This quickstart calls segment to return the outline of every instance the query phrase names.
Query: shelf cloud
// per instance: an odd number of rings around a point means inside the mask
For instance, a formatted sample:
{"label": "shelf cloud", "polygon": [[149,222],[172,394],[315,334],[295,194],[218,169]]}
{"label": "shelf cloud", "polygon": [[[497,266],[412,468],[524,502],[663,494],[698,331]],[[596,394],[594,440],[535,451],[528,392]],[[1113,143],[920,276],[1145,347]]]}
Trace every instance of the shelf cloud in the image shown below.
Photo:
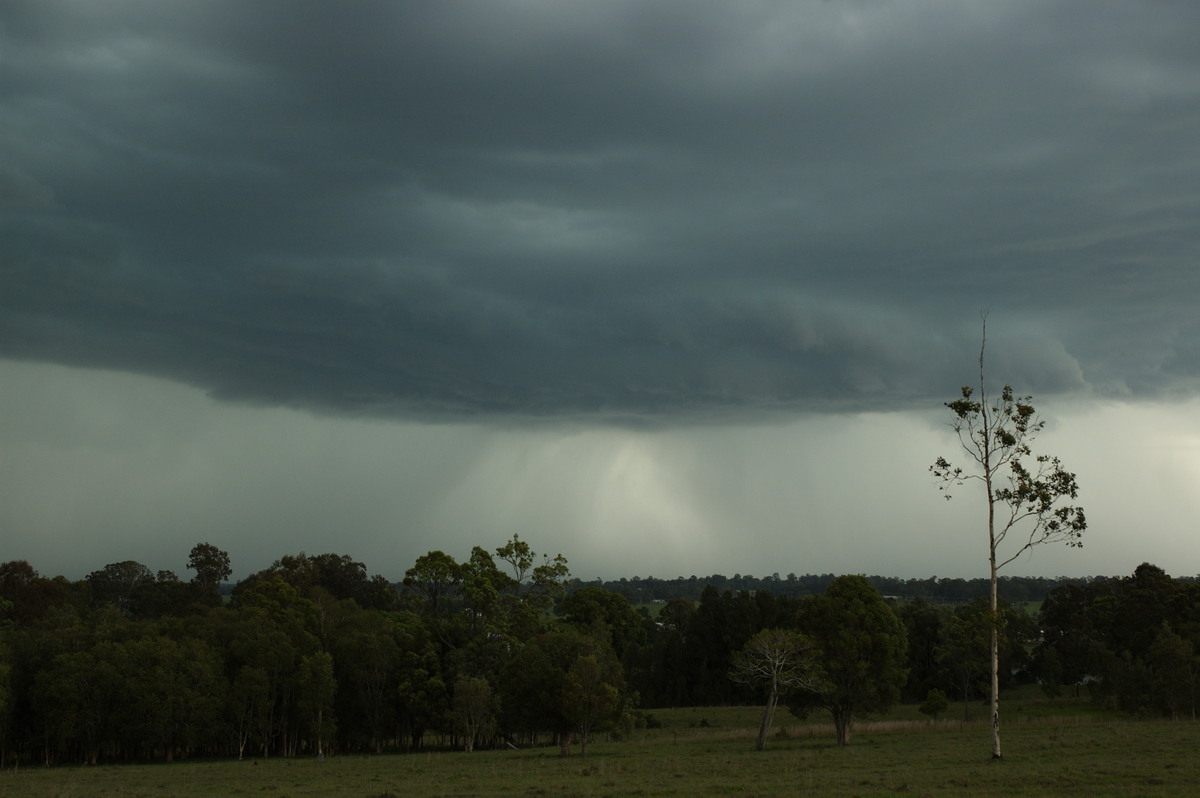
{"label": "shelf cloud", "polygon": [[935,408],[976,377],[982,314],[988,314],[988,373],[1038,397],[1152,406],[1191,401],[1200,389],[1200,147],[1200,5],[1184,2],[929,3],[811,2],[366,2],[333,6],[288,3],[14,0],[0,21],[0,355],[8,364],[46,364],[138,374],[193,386],[227,407],[290,408],[323,418],[544,431],[548,426],[667,433]]}

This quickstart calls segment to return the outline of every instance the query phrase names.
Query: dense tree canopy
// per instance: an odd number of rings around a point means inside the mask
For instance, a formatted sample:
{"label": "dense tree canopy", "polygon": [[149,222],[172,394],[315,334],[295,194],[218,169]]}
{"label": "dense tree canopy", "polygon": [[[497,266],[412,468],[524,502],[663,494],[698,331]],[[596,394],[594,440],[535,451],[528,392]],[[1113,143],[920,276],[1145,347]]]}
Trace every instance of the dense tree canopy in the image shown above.
{"label": "dense tree canopy", "polygon": [[[223,603],[210,600],[211,584],[198,577],[189,581],[130,562],[111,563],[77,582],[42,576],[26,561],[0,563],[0,756],[5,763],[70,763],[210,756],[290,756],[446,747],[550,744],[583,748],[598,735],[621,736],[657,707],[762,702],[763,685],[730,678],[748,644],[770,630],[808,641],[821,686],[796,703],[827,708],[844,722],[903,697],[917,704],[936,689],[976,713],[989,619],[982,604],[887,600],[863,577],[837,577],[807,599],[764,590],[702,589],[697,601],[684,597],[636,606],[614,591],[567,581],[565,559],[535,554],[517,539],[492,551],[476,546],[461,563],[445,552],[431,552],[414,563],[405,582],[394,584],[344,555],[288,555],[240,582]],[[1141,714],[1191,718],[1200,695],[1200,585],[1143,564],[1129,577],[1060,583],[1046,596],[1037,623],[1013,604],[1003,606],[1004,676],[1011,684],[1040,677],[1046,689],[1086,691],[1101,704]],[[224,553],[196,547],[220,572]]]}
{"label": "dense tree canopy", "polygon": [[813,639],[818,649],[819,685],[797,693],[792,703],[793,710],[803,716],[810,707],[822,707],[831,713],[839,746],[849,743],[852,719],[873,712],[885,711],[898,701],[907,673],[905,665],[907,650],[904,626],[880,594],[861,576],[851,575],[835,579],[824,595],[808,597],[800,607],[798,627]]}

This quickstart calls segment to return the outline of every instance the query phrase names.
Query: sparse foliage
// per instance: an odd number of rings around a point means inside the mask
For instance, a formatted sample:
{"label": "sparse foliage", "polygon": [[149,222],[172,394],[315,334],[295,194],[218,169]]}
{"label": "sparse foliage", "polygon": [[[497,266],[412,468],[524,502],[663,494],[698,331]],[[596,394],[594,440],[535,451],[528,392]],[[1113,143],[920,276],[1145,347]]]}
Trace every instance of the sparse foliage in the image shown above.
{"label": "sparse foliage", "polygon": [[[1032,444],[1045,425],[1034,408],[1031,396],[1017,396],[1010,385],[1005,385],[998,400],[988,398],[983,360],[986,346],[986,317],[979,357],[979,389],[963,386],[960,399],[945,404],[955,415],[951,424],[970,465],[964,468],[940,456],[929,469],[948,500],[952,490],[970,481],[981,483],[986,496],[992,616],[997,616],[997,571],[1037,545],[1060,541],[1077,548],[1087,524],[1082,508],[1065,503],[1076,498],[1078,490],[1074,474],[1065,470],[1057,457],[1033,455]],[[999,642],[997,626],[993,623],[992,640],[991,710],[993,734],[993,758],[1002,756],[999,733]]]}
{"label": "sparse foliage", "polygon": [[508,563],[513,572],[513,579],[512,588],[513,592],[519,592],[533,566],[535,556],[528,543],[521,541],[518,535],[514,534],[511,540],[496,549],[497,556],[503,561]]}
{"label": "sparse foliage", "polygon": [[812,641],[795,631],[783,629],[766,629],[753,636],[742,649],[734,654],[730,678],[737,682],[763,687],[768,695],[756,743],[756,751],[764,749],[779,698],[794,690],[817,690],[819,684],[813,659],[814,647]]}

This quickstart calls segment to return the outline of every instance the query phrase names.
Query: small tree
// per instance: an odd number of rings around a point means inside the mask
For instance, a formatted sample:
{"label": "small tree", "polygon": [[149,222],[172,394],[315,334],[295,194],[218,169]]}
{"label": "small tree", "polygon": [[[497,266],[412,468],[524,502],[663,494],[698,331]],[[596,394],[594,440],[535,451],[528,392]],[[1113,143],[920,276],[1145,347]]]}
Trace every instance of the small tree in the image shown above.
{"label": "small tree", "polygon": [[297,692],[296,701],[302,717],[301,722],[307,729],[318,759],[324,760],[324,741],[334,735],[336,728],[333,705],[337,690],[333,658],[328,652],[320,651],[302,659],[296,681]]}
{"label": "small tree", "polygon": [[816,690],[818,686],[812,654],[814,647],[809,639],[794,631],[782,629],[768,629],[760,632],[750,639],[744,647],[733,655],[730,678],[739,683],[762,686],[768,692],[755,750],[764,750],[779,697],[791,691],[801,689]]}
{"label": "small tree", "polygon": [[936,687],[929,690],[925,699],[919,707],[919,711],[923,714],[930,716],[931,719],[935,720],[948,709],[949,703],[948,698],[944,692]]}
{"label": "small tree", "polygon": [[991,644],[991,714],[994,759],[1002,757],[999,732],[999,619],[997,598],[998,570],[1035,546],[1059,541],[1071,546],[1081,546],[1081,536],[1087,525],[1082,508],[1061,503],[1078,496],[1075,475],[1063,469],[1058,458],[1044,455],[1033,456],[1031,445],[1046,423],[1038,417],[1030,396],[1016,396],[1011,386],[1005,385],[998,401],[993,402],[987,395],[984,370],[984,354],[986,343],[986,317],[979,357],[978,396],[971,386],[963,386],[961,398],[944,404],[955,414],[951,425],[970,464],[969,470],[951,464],[945,457],[938,457],[930,470],[948,500],[951,489],[973,479],[983,485],[986,499],[990,580]]}
{"label": "small tree", "polygon": [[462,734],[464,751],[468,753],[473,752],[477,742],[490,735],[495,725],[496,703],[491,686],[484,677],[458,677],[454,685],[454,691],[450,713],[450,718],[456,731]]}
{"label": "small tree", "polygon": [[586,755],[592,732],[597,725],[614,718],[620,709],[620,690],[606,679],[603,669],[596,656],[580,654],[567,672],[563,692],[563,714],[572,721],[578,731],[582,755]]}

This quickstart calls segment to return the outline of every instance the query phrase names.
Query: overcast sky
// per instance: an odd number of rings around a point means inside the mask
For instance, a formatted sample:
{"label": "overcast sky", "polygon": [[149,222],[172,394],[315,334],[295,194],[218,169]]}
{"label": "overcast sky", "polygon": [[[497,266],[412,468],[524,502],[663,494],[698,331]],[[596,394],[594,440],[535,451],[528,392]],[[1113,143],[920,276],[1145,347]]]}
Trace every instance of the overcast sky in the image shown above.
{"label": "overcast sky", "polygon": [[182,574],[191,545],[205,540],[230,552],[237,577],[295,552],[348,554],[394,580],[431,548],[461,557],[519,534],[540,552],[564,554],[578,577],[855,572],[913,577],[986,575],[983,494],[966,490],[944,503],[926,469],[938,455],[957,455],[944,403],[977,378],[982,312],[988,310],[988,378],[1032,394],[1049,425],[1037,445],[1077,474],[1090,524],[1082,551],[1045,547],[1007,567],[1010,575],[1125,575],[1147,560],[1178,576],[1200,573],[1200,10],[1196,2],[859,2],[560,2],[314,3],[6,0],[0,11],[0,556],[73,578],[125,558]]}

